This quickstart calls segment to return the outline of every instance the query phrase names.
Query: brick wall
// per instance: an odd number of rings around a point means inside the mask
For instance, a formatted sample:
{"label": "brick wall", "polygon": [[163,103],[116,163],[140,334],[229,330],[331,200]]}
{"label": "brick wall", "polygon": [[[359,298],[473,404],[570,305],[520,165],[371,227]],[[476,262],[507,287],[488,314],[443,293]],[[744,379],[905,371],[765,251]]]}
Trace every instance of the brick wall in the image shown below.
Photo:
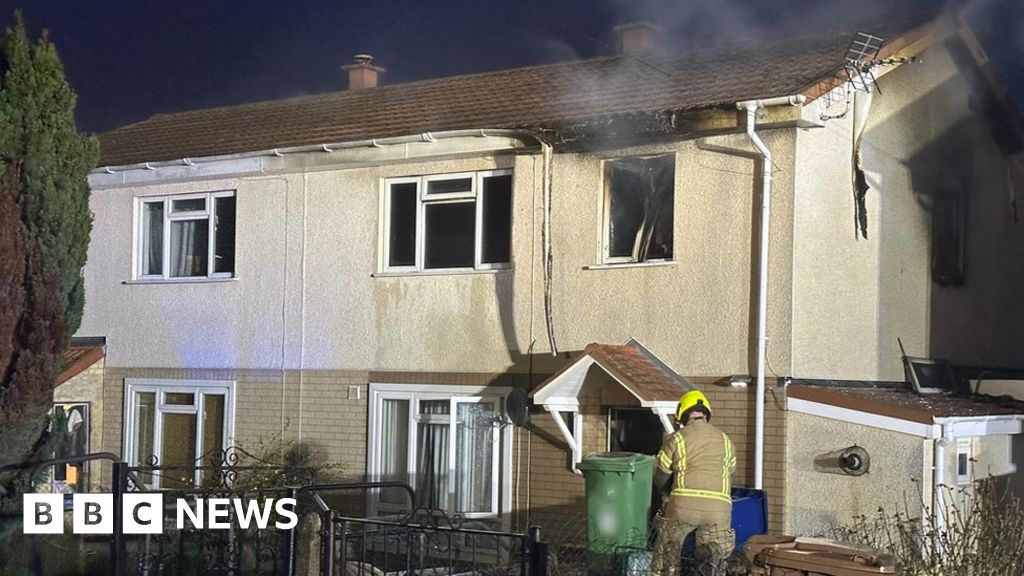
{"label": "brick wall", "polygon": [[[362,480],[365,474],[366,421],[368,380],[366,372],[328,371],[285,372],[264,370],[195,370],[152,368],[107,368],[104,378],[102,410],[103,414],[102,449],[122,454],[124,384],[126,379],[135,378],[214,380],[235,380],[235,444],[251,451],[258,451],[261,445],[280,439],[305,443],[324,457],[325,463],[337,466],[344,476]],[[349,386],[357,386],[358,393],[349,398]]]}
{"label": "brick wall", "polygon": [[[746,388],[731,388],[705,384],[700,386],[707,396],[714,410],[713,423],[730,436],[735,445],[737,458],[737,470],[732,483],[738,487],[754,487],[755,389],[753,385]],[[784,529],[786,442],[785,422],[785,412],[781,407],[785,400],[781,392],[776,393],[778,401],[769,390],[765,404],[764,488],[767,496],[769,508],[769,531],[780,532]],[[775,384],[769,381],[768,388]]]}
{"label": "brick wall", "polygon": [[[483,386],[494,385],[530,388],[542,380],[544,376],[469,373],[455,374],[400,372],[308,371],[302,372],[154,369],[106,368],[103,392],[103,448],[121,454],[124,378],[234,379],[236,383],[235,441],[245,447],[275,436],[301,440],[322,451],[329,463],[340,465],[346,478],[362,479],[366,471],[367,419],[369,382]],[[540,514],[582,513],[584,488],[583,477],[570,471],[570,452],[549,413],[534,410],[529,429],[509,428],[514,439],[509,470],[512,476],[512,507]],[[743,487],[753,486],[754,418],[754,388],[728,388],[712,385],[713,379],[696,379],[714,407],[714,423],[731,437],[736,447],[738,466],[733,485]],[[769,392],[766,404],[765,485],[769,503],[769,528],[774,531],[782,530],[785,480],[785,415]],[[607,450],[607,406],[625,405],[618,385],[601,387],[581,400],[584,430],[584,454]],[[350,385],[358,390],[350,399]]]}
{"label": "brick wall", "polygon": [[[522,475],[526,478],[518,487],[517,496],[522,503],[536,509],[571,510],[578,506],[582,511],[584,490],[583,477],[569,471],[569,450],[550,414],[536,411],[532,416],[532,432],[527,440],[529,457],[523,465]],[[737,487],[754,487],[754,434],[755,392],[753,388],[731,388],[712,385],[717,380],[699,378],[696,383],[707,395],[714,410],[713,423],[732,438],[736,448],[737,468],[732,484]],[[785,414],[769,392],[765,407],[765,452],[764,483],[769,505],[769,531],[781,532],[784,527],[786,438],[785,429]],[[581,404],[584,426],[584,454],[605,451],[607,444],[607,415],[602,406],[621,404],[617,398],[615,404],[602,404],[615,394],[605,388],[582,399]],[[779,402],[785,401],[779,393]]]}

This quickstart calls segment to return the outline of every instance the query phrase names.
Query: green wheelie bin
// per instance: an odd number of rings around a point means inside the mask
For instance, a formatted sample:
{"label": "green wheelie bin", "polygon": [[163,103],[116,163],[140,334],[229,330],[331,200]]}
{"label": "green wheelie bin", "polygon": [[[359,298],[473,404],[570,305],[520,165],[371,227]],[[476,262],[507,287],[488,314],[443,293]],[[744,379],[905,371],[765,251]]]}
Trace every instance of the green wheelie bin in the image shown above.
{"label": "green wheelie bin", "polygon": [[611,452],[587,456],[578,466],[584,475],[587,519],[587,558],[588,572],[594,574],[609,574],[625,560],[646,549],[653,480],[654,458],[649,455],[621,452]]}

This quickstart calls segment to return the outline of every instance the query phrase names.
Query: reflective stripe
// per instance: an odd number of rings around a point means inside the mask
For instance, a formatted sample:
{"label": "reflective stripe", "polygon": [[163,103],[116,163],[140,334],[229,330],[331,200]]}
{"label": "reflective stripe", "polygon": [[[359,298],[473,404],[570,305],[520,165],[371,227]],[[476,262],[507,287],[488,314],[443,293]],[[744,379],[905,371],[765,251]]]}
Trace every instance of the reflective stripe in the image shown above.
{"label": "reflective stripe", "polygon": [[732,503],[731,497],[727,494],[719,492],[703,490],[681,488],[677,488],[672,491],[672,496],[682,496],[717,500]]}
{"label": "reflective stripe", "polygon": [[666,470],[671,472],[671,468],[672,462],[671,458],[663,451],[659,451],[658,458],[659,466],[662,470]]}
{"label": "reflective stripe", "polygon": [[730,463],[733,459],[732,446],[728,436],[723,433],[724,449],[724,455],[722,481],[722,488],[721,492],[724,494],[730,494]]}
{"label": "reflective stripe", "polygon": [[675,436],[676,456],[678,459],[679,466],[675,471],[675,488],[673,491],[684,489],[685,485],[686,453],[685,446],[685,442],[681,434],[677,433]]}

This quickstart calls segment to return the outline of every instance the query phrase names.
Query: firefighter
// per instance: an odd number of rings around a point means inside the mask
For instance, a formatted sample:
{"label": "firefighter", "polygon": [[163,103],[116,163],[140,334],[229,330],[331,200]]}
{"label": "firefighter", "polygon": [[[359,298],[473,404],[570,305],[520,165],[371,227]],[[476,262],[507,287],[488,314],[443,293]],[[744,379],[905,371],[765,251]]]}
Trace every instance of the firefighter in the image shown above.
{"label": "firefighter", "polygon": [[698,390],[691,390],[680,397],[675,417],[679,429],[666,437],[657,456],[655,477],[656,489],[668,494],[656,519],[658,538],[652,558],[652,573],[661,576],[676,575],[679,571],[682,544],[688,534],[696,531],[695,557],[698,562],[719,565],[734,550],[735,534],[731,527],[731,478],[736,466],[733,444],[729,437],[710,423],[712,412],[708,398]]}

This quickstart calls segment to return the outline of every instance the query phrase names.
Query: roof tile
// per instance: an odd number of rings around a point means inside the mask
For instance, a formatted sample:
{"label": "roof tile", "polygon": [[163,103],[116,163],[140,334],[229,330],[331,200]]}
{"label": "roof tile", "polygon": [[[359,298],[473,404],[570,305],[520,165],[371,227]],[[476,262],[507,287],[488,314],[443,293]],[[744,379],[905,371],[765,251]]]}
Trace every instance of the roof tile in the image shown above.
{"label": "roof tile", "polygon": [[610,114],[710,107],[741,100],[799,93],[837,71],[851,35],[832,35],[826,38],[759,44],[737,44],[718,51],[653,62],[618,56],[436,79],[360,90],[155,116],[101,135],[102,165],[112,166],[268,150],[296,146],[346,142],[458,129],[500,129],[553,128]]}

